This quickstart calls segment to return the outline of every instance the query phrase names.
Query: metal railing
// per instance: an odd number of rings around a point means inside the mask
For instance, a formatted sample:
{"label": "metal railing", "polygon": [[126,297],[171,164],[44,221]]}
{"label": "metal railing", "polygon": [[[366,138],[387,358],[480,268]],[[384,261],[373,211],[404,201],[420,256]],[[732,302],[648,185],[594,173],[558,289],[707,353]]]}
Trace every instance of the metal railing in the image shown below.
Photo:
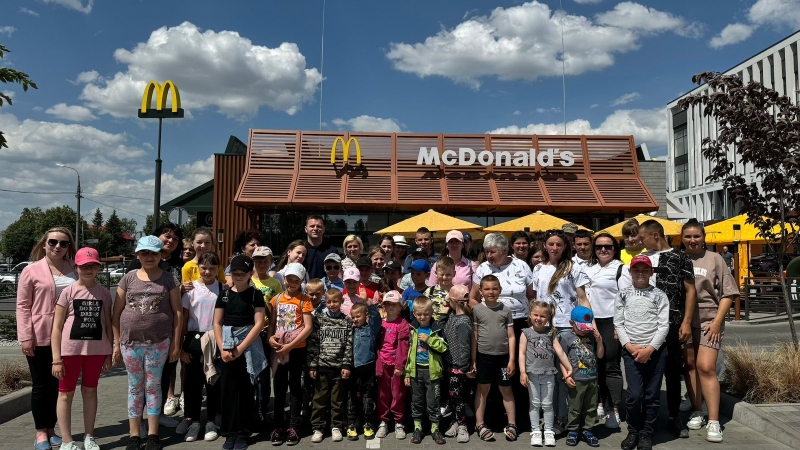
{"label": "metal railing", "polygon": [[[786,308],[783,293],[779,277],[744,277],[745,283],[743,289],[744,293],[745,313],[745,321],[750,320],[750,313],[765,313],[775,316],[786,315]],[[793,312],[800,311],[800,277],[785,278],[791,300]]]}

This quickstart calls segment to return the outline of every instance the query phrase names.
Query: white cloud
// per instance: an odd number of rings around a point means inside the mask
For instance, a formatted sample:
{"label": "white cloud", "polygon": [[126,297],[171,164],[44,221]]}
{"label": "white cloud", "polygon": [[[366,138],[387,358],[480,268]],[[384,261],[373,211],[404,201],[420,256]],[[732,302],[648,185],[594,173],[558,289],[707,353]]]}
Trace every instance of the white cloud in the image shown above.
{"label": "white cloud", "polygon": [[75,105],[67,105],[64,103],[59,103],[46,110],[45,113],[53,115],[60,119],[79,122],[93,120],[97,118],[89,109],[83,106]]}
{"label": "white cloud", "polygon": [[37,12],[27,8],[23,7],[21,7],[19,11],[22,13],[24,13],[35,17],[39,17],[40,14]]}
{"label": "white cloud", "polygon": [[729,24],[717,35],[712,38],[709,45],[713,48],[717,49],[729,45],[741,42],[749,38],[753,34],[754,30],[752,26],[740,23],[732,23],[734,24]]}
{"label": "white cloud", "polygon": [[100,79],[100,74],[96,71],[92,70],[92,71],[83,72],[78,75],[74,81],[71,81],[71,83],[76,84],[86,84],[94,82]]}
{"label": "white cloud", "polygon": [[94,0],[87,0],[85,6],[81,0],[42,0],[46,3],[58,4],[63,6],[69,9],[72,9],[85,14],[89,14],[93,8]]}
{"label": "white cloud", "polygon": [[402,126],[395,120],[390,118],[388,119],[380,118],[366,115],[362,115],[357,117],[346,120],[339,118],[334,119],[331,123],[340,128],[348,128],[352,131],[388,132],[402,132]]}
{"label": "white cloud", "polygon": [[16,31],[16,28],[12,26],[0,26],[0,34],[4,34],[10,36]]}
{"label": "white cloud", "polygon": [[[652,150],[666,149],[667,129],[664,110],[659,108],[648,110],[639,109],[617,110],[605,119],[598,127],[594,128],[588,120],[578,119],[567,122],[567,134],[608,135],[633,135],[637,144],[645,142]],[[505,134],[535,134],[558,135],[565,133],[563,123],[548,124],[542,123],[537,123],[521,127],[513,125],[488,131],[488,133]]]}
{"label": "white cloud", "polygon": [[574,3],[585,4],[594,4],[599,3],[603,0],[573,0],[576,2]]}
{"label": "white cloud", "polygon": [[312,101],[322,77],[316,68],[306,68],[306,61],[296,44],[285,42],[274,48],[257,45],[233,31],[201,30],[191,23],[185,22],[175,27],[163,27],[152,32],[147,42],[137,44],[132,50],[118,49],[113,53],[116,60],[127,65],[127,70],[105,79],[93,71],[79,75],[78,80],[87,83],[80,96],[87,106],[115,117],[134,117],[146,83],[151,80],[163,81],[167,79],[174,81],[180,90],[182,103],[185,109],[215,107],[229,117],[253,116],[262,105],[293,115],[306,103]]}
{"label": "white cloud", "polygon": [[[615,55],[639,49],[641,36],[666,31],[686,34],[691,25],[683,18],[632,3],[625,3],[605,15],[599,15],[596,21],[580,15],[571,15],[551,10],[547,5],[534,0],[518,6],[494,9],[488,16],[476,16],[463,21],[450,30],[446,28],[418,43],[391,43],[386,55],[397,70],[415,74],[421,77],[442,76],[478,89],[483,77],[495,76],[502,80],[535,80],[541,77],[561,76],[561,28],[563,23],[566,53],[564,57],[567,74],[574,75],[603,69],[614,64]],[[635,13],[636,24],[623,15],[627,12]]]}
{"label": "white cloud", "polygon": [[521,115],[521,111],[519,110],[515,110],[513,113],[513,115]]}
{"label": "white cloud", "polygon": [[536,113],[542,114],[545,113],[556,113],[561,111],[561,109],[557,107],[545,108],[540,108],[542,107],[535,109]]}
{"label": "white cloud", "polygon": [[766,25],[784,26],[793,29],[800,27],[800,0],[758,0],[750,9],[748,13],[748,19],[753,23],[757,25]]}
{"label": "white cloud", "polygon": [[598,104],[593,104],[588,107],[592,109],[597,107],[600,105]]}
{"label": "white cloud", "polygon": [[628,93],[623,95],[616,99],[611,103],[611,106],[616,106],[626,104],[636,100],[642,96],[637,92]]}

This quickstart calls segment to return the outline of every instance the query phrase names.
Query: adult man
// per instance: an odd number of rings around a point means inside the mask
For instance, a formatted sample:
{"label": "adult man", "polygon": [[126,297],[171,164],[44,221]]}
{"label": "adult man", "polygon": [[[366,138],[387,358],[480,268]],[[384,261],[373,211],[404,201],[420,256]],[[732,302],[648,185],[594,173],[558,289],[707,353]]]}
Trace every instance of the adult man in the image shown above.
{"label": "adult man", "polygon": [[683,369],[683,356],[682,343],[691,338],[691,325],[696,303],[696,290],[694,280],[694,268],[691,260],[682,252],[674,251],[665,238],[663,226],[654,220],[647,220],[639,226],[639,239],[647,250],[646,254],[650,259],[655,271],[651,283],[666,294],[669,301],[669,329],[666,341],[668,355],[665,373],[669,421],[667,429],[678,438],[689,438],[689,431],[679,418],[679,409],[681,401],[681,376]]}
{"label": "adult man", "polygon": [[[432,247],[433,243],[432,232],[425,227],[422,227],[417,230],[415,238],[416,247],[422,249],[425,253],[429,264],[432,265],[437,261],[440,256],[439,254],[434,252]],[[413,260],[412,255],[408,255],[404,264],[404,273],[410,273],[409,268]]]}
{"label": "adult man", "polygon": [[720,255],[723,259],[726,265],[729,269],[733,270],[733,260],[734,256],[729,250],[728,246],[723,246],[722,252],[719,253]]}
{"label": "adult man", "polygon": [[337,249],[324,237],[325,229],[324,219],[318,215],[312,215],[307,218],[305,229],[307,236],[307,248],[308,252],[305,260],[309,279],[317,278],[321,279],[325,277],[324,262],[326,256],[332,253],[337,253]]}
{"label": "adult man", "polygon": [[584,269],[587,264],[588,264],[592,254],[592,236],[590,232],[586,230],[576,230],[574,238],[574,244],[576,252],[572,259],[573,263]]}

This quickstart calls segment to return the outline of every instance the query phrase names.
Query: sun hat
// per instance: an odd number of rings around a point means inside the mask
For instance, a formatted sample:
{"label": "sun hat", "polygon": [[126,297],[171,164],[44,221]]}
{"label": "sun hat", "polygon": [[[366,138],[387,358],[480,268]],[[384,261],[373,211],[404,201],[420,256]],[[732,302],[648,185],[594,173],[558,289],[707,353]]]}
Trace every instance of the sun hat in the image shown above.
{"label": "sun hat", "polygon": [[236,271],[234,270],[249,273],[253,271],[254,263],[252,259],[246,255],[241,254],[236,256],[231,260],[230,267],[231,272]]}
{"label": "sun hat", "polygon": [[269,247],[263,246],[258,246],[254,251],[252,255],[253,258],[258,257],[272,257],[273,253]]}
{"label": "sun hat", "polygon": [[289,275],[293,275],[297,277],[301,280],[304,280],[306,276],[306,271],[302,264],[298,263],[290,263],[284,268],[283,273],[283,277],[285,278]]}
{"label": "sun hat", "polygon": [[360,271],[355,267],[351,267],[347,269],[346,269],[343,276],[343,280],[345,281],[352,280],[356,281],[360,281]]}
{"label": "sun hat", "polygon": [[571,319],[575,324],[579,331],[593,331],[592,321],[594,317],[592,310],[584,306],[577,306],[572,310],[571,315]]}
{"label": "sun hat", "polygon": [[383,299],[382,302],[385,303],[387,302],[392,303],[398,303],[398,304],[402,303],[402,295],[396,290],[392,290],[387,292],[383,295]]}
{"label": "sun hat", "polygon": [[100,263],[97,251],[93,248],[85,247],[78,250],[76,254],[74,259],[77,266],[82,266],[91,263],[101,264]]}
{"label": "sun hat", "polygon": [[139,239],[134,253],[137,253],[141,251],[149,251],[159,253],[163,250],[163,243],[157,236],[149,235],[148,236],[144,236]]}
{"label": "sun hat", "polygon": [[401,246],[408,247],[409,245],[406,241],[405,237],[400,235],[396,235],[392,238],[394,242],[395,247],[396,246]]}
{"label": "sun hat", "polygon": [[452,230],[447,233],[446,237],[445,242],[449,242],[452,239],[456,239],[461,242],[463,242],[464,238],[463,233],[457,230]]}

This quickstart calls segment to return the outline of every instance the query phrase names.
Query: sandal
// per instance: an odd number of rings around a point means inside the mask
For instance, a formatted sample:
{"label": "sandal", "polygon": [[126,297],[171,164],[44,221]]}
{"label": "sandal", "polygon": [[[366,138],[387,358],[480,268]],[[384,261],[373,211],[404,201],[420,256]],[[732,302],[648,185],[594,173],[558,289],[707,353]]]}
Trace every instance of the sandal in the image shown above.
{"label": "sandal", "polygon": [[514,441],[517,439],[518,435],[518,429],[516,425],[512,423],[510,423],[505,427],[504,432],[505,436],[508,441]]}
{"label": "sandal", "polygon": [[476,431],[480,439],[486,442],[494,441],[494,436],[492,431],[484,423],[476,426]]}

